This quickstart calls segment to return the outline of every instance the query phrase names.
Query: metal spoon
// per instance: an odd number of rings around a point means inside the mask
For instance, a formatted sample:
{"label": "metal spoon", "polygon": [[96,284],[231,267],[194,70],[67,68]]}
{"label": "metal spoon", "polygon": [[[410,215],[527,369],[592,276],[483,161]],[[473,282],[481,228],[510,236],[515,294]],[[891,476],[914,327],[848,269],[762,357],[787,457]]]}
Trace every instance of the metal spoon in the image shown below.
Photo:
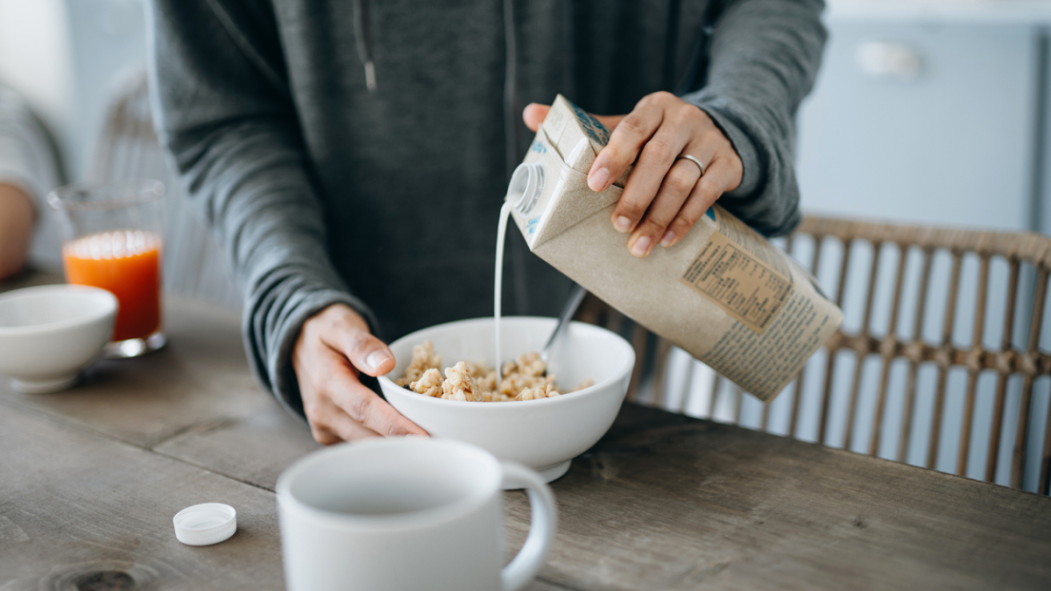
{"label": "metal spoon", "polygon": [[[545,345],[540,354],[541,359],[546,363],[549,361],[550,352],[556,343],[566,331],[572,319],[584,298],[587,293],[586,289],[576,283],[575,286],[565,304],[556,326]],[[497,371],[500,378],[503,379],[503,364],[501,364]]]}
{"label": "metal spoon", "polygon": [[586,289],[576,283],[560,315],[557,325],[548,340],[540,354],[541,358],[545,363],[549,361],[550,352],[554,345],[566,331],[572,318],[575,314],[581,303],[587,293]]}

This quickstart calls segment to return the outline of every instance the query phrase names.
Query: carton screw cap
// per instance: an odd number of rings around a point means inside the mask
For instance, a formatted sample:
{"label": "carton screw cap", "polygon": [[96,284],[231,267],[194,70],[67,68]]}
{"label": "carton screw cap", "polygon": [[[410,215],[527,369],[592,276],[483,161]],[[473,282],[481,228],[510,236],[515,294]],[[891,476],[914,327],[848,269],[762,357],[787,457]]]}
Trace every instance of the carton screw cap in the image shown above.
{"label": "carton screw cap", "polygon": [[514,171],[509,184],[506,199],[514,205],[515,209],[523,215],[528,215],[535,207],[543,191],[544,183],[544,170],[542,164],[536,162],[520,164]]}

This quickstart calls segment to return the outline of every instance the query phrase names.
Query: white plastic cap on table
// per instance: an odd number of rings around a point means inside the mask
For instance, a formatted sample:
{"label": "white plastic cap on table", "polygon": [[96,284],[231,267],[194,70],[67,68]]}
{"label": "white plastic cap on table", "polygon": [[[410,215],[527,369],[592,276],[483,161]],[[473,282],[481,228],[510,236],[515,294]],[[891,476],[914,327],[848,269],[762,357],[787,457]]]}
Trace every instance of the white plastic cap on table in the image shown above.
{"label": "white plastic cap on table", "polygon": [[173,522],[177,539],[184,544],[195,546],[204,546],[218,543],[229,539],[237,530],[236,510],[229,505],[220,503],[204,503],[188,507],[178,512],[173,518]]}

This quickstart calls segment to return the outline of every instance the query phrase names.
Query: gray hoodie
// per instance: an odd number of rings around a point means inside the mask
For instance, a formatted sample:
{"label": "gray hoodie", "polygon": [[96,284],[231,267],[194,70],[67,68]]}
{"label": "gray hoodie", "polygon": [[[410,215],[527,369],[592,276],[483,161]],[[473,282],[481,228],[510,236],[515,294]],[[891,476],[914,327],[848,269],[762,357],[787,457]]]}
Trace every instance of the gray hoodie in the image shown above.
{"label": "gray hoodie", "polygon": [[[814,82],[826,33],[820,23],[821,0],[730,0],[723,2],[672,0],[371,0],[153,0],[151,15],[152,71],[159,133],[172,155],[188,192],[223,244],[245,293],[245,343],[256,375],[292,410],[303,413],[289,355],[303,321],[329,304],[343,302],[362,312],[380,337],[390,339],[435,323],[491,314],[495,226],[508,176],[532,138],[519,119],[522,104],[550,102],[559,91],[586,110],[601,114],[627,113],[644,94],[671,89],[709,114],[733,144],[744,164],[744,180],[719,203],[767,235],[784,234],[799,222],[798,191],[792,167],[795,112]],[[519,235],[509,232],[504,308],[508,313],[554,315],[569,291],[570,282],[527,251]]]}

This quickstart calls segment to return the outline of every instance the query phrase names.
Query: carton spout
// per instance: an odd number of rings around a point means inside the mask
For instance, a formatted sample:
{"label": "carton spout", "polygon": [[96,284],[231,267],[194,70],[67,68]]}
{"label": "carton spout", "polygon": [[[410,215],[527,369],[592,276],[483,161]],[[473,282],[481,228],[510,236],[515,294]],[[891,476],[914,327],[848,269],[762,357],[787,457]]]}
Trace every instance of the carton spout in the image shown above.
{"label": "carton spout", "polygon": [[538,162],[520,164],[515,170],[510,181],[507,192],[506,200],[512,203],[514,208],[523,215],[528,215],[536,206],[543,192],[545,177],[543,165]]}

